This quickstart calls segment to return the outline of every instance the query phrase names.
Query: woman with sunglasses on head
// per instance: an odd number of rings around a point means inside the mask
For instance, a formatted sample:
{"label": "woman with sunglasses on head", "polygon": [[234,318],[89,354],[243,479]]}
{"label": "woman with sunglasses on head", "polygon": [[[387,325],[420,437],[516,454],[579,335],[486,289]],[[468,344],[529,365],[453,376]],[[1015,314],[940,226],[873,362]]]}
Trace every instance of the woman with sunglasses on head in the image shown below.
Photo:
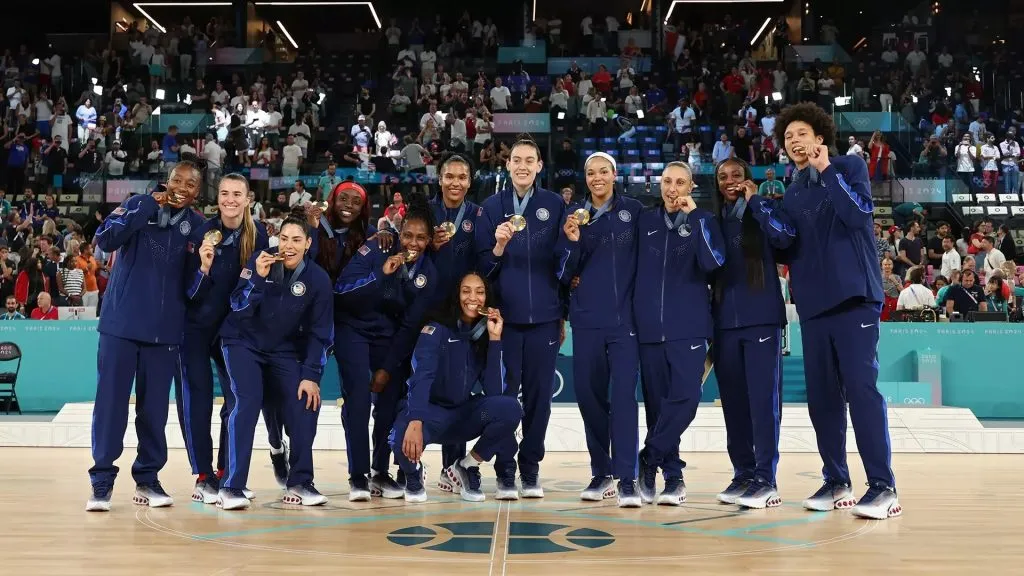
{"label": "woman with sunglasses on head", "polygon": [[[339,307],[335,349],[341,373],[344,401],[342,411],[348,454],[350,501],[369,501],[372,495],[392,499],[404,497],[404,490],[389,473],[391,452],[388,439],[404,389],[407,367],[427,310],[433,302],[437,276],[434,264],[425,254],[432,241],[436,223],[426,198],[415,194],[409,199],[407,214],[402,224],[397,245],[390,250],[382,250],[374,239],[361,246],[342,271],[335,285],[336,302]],[[372,403],[374,420],[372,458],[371,462],[369,424]]]}
{"label": "woman with sunglasses on head", "polygon": [[[430,202],[437,225],[429,253],[437,269],[438,285],[434,291],[436,304],[441,305],[455,289],[458,283],[466,273],[476,268],[475,230],[478,206],[465,198],[472,184],[472,164],[461,154],[452,154],[442,159],[439,170],[440,194]],[[442,449],[442,471],[437,485],[440,490],[450,492],[459,489],[451,483],[444,470],[466,456],[465,443],[453,445],[443,444]]]}
{"label": "woman with sunglasses on head", "polygon": [[[229,174],[222,177],[218,185],[217,215],[193,232],[193,250],[189,255],[189,279],[184,341],[179,351],[179,370],[175,378],[176,401],[179,419],[193,474],[199,476],[191,499],[208,504],[217,504],[219,484],[226,467],[226,439],[227,417],[234,403],[225,367],[218,334],[221,326],[230,311],[230,297],[238,282],[239,274],[254,253],[267,249],[268,237],[262,225],[253,221],[248,205],[249,184],[241,174]],[[224,399],[220,412],[221,428],[216,474],[213,467],[213,448],[210,426],[212,417],[214,396],[211,360],[215,363]],[[273,410],[265,413],[265,419],[274,437],[280,427]]]}
{"label": "woman with sunglasses on head", "polygon": [[637,225],[642,203],[615,192],[616,162],[609,154],[597,152],[588,157],[584,166],[589,196],[584,202],[571,204],[563,229],[569,252],[564,278],[570,280],[569,317],[573,331],[573,369],[575,394],[583,418],[591,464],[592,480],[580,497],[586,501],[599,501],[617,496],[619,507],[641,507],[641,501],[636,485],[638,418],[636,391],[639,361],[639,351],[633,312],[633,296],[637,262]]}
{"label": "woman with sunglasses on head", "polygon": [[686,464],[679,458],[680,437],[694,419],[701,396],[708,342],[712,334],[709,284],[711,275],[725,263],[725,245],[718,223],[713,214],[698,207],[691,194],[694,187],[692,171],[684,162],[668,163],[661,176],[662,206],[647,209],[640,214],[637,233],[639,245],[634,311],[639,342],[642,385],[648,432],[639,456],[639,490],[643,503],[654,503],[658,468],[662,470],[665,480],[664,490],[657,497],[657,504],[680,506],[687,497],[682,471]]}
{"label": "woman with sunglasses on head", "polygon": [[[506,322],[503,333],[508,382],[507,394],[521,396],[524,408],[523,433],[517,457],[523,498],[543,498],[544,492],[539,477],[539,465],[545,454],[544,441],[550,417],[557,354],[564,337],[564,307],[560,283],[568,253],[559,243],[566,206],[561,197],[540,187],[537,178],[543,167],[539,145],[527,136],[515,142],[509,151],[508,167],[511,185],[483,202],[477,222],[476,242],[479,269],[494,286],[501,300]],[[495,465],[498,477],[496,499],[514,500],[520,497],[515,480],[517,461],[499,459]]]}
{"label": "woman with sunglasses on head", "polygon": [[327,500],[313,485],[313,447],[320,405],[320,382],[333,334],[333,297],[328,275],[306,255],[311,243],[309,226],[303,219],[290,217],[282,223],[278,248],[251,255],[230,298],[231,310],[220,331],[224,360],[234,401],[228,416],[228,466],[219,491],[219,505],[226,510],[245,509],[251,504],[243,491],[247,484],[255,428],[266,396],[272,396],[279,404],[285,429],[290,439],[289,470],[283,503],[310,506],[325,504]]}
{"label": "woman with sunglasses on head", "polygon": [[179,348],[183,336],[186,313],[186,269],[192,232],[202,226],[204,219],[190,207],[199,191],[202,175],[193,163],[181,162],[173,168],[164,187],[153,193],[133,196],[112,211],[96,231],[95,242],[106,253],[116,253],[117,263],[112,270],[99,323],[98,378],[92,429],[92,453],[95,465],[89,471],[93,494],[86,505],[88,511],[109,511],[111,494],[118,469],[115,463],[122,452],[133,382],[136,396],[136,430],[139,442],[138,454],[131,473],[136,483],[134,503],[154,507],[171,506],[174,500],[163,490],[157,477],[167,458],[165,427],[168,414],[167,404],[173,377],[177,369]]}
{"label": "woman with sunglasses on head", "polygon": [[[426,446],[432,443],[461,444],[478,437],[472,450],[445,468],[445,476],[466,501],[479,502],[486,499],[480,488],[481,478],[479,466],[500,453],[509,458],[514,457],[515,445],[512,435],[522,416],[522,410],[516,398],[504,394],[504,367],[501,341],[503,321],[485,280],[474,271],[464,275],[450,293],[443,306],[429,317],[419,334],[412,360],[412,371],[408,381],[409,392],[393,428],[391,444],[406,477],[405,502],[424,502],[427,496],[423,485],[420,459]],[[484,394],[473,394],[478,387]]]}
{"label": "woman with sunglasses on head", "polygon": [[734,470],[733,481],[717,496],[720,502],[752,508],[776,507],[782,504],[776,484],[781,414],[782,331],[786,323],[785,303],[777,281],[777,267],[774,255],[775,245],[786,245],[793,232],[773,216],[766,203],[748,205],[747,197],[759,194],[748,164],[737,157],[719,162],[715,170],[717,192],[713,200],[725,239],[726,263],[714,276],[712,306],[715,327],[712,352],[727,430],[727,448]]}

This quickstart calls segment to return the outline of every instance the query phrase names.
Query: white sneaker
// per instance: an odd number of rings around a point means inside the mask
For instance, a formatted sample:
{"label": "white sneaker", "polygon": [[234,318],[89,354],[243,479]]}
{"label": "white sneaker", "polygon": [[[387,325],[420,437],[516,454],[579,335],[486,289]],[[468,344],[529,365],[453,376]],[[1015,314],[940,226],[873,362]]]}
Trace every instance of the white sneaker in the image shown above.
{"label": "white sneaker", "polygon": [[520,475],[521,489],[521,495],[523,498],[534,499],[544,498],[544,491],[537,475]]}
{"label": "white sneaker", "polygon": [[98,482],[92,486],[92,494],[90,498],[87,502],[86,511],[106,512],[111,510],[111,500],[110,502],[113,485],[103,482]]}
{"label": "white sneaker", "polygon": [[837,509],[848,509],[853,507],[856,503],[851,488],[848,484],[830,480],[826,480],[818,491],[804,501],[803,505],[807,510],[826,512]]}
{"label": "white sneaker", "polygon": [[243,494],[247,499],[251,500],[255,500],[256,497],[254,492],[250,490],[246,488],[242,490]]}
{"label": "white sneaker", "polygon": [[147,506],[153,508],[168,507],[173,505],[173,500],[164,490],[158,480],[151,484],[137,486],[133,499],[133,503],[137,505]]}
{"label": "white sneaker", "polygon": [[510,476],[506,478],[497,478],[496,486],[495,499],[508,501],[519,500],[519,494],[514,477]]}
{"label": "white sneaker", "polygon": [[212,505],[217,504],[219,492],[214,486],[204,480],[197,480],[191,497],[192,501]]}
{"label": "white sneaker", "polygon": [[398,499],[403,498],[405,491],[392,477],[388,472],[380,472],[372,475],[369,483],[369,487],[371,495],[385,498],[386,499]]}
{"label": "white sneaker", "polygon": [[902,509],[894,489],[884,484],[871,484],[867,492],[851,510],[853,515],[863,518],[879,520],[883,520],[901,515]]}
{"label": "white sneaker", "polygon": [[349,502],[369,502],[371,499],[371,494],[366,477],[364,475],[352,476],[349,482],[350,490],[348,498]]}
{"label": "white sneaker", "polygon": [[288,488],[281,501],[287,504],[307,506],[316,506],[326,504],[328,501],[327,497],[320,494],[311,481],[304,484],[295,486]]}
{"label": "white sneaker", "polygon": [[640,508],[642,505],[642,500],[639,494],[635,480],[619,480],[617,492],[618,494],[618,507],[623,508]]}
{"label": "white sneaker", "polygon": [[220,488],[218,495],[218,500],[217,505],[224,510],[243,510],[250,507],[250,500],[244,496],[242,490],[226,488]]}
{"label": "white sneaker", "polygon": [[717,495],[717,499],[720,503],[727,504],[735,504],[737,499],[745,493],[750,485],[750,480],[732,480],[728,487]]}
{"label": "white sneaker", "polygon": [[746,508],[759,509],[781,506],[782,500],[778,493],[777,489],[769,484],[759,481],[752,482],[744,494],[736,499],[735,504]]}
{"label": "white sneaker", "polygon": [[685,484],[682,478],[669,478],[665,480],[665,486],[663,490],[658,496],[656,502],[659,505],[680,506],[686,501],[686,489]]}
{"label": "white sneaker", "polygon": [[439,479],[438,479],[436,487],[441,491],[455,494],[460,494],[460,487],[454,484],[447,476],[447,468],[441,470]]}
{"label": "white sneaker", "polygon": [[604,499],[617,497],[617,490],[613,478],[609,476],[604,477],[594,477],[586,489],[582,491],[580,498],[583,501],[599,502]]}

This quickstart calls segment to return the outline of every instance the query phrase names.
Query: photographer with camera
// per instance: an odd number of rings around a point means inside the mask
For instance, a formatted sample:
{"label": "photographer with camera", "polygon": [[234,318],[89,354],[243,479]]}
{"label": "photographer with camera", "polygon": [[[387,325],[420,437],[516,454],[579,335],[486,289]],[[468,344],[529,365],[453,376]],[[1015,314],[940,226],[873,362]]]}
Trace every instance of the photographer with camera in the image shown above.
{"label": "photographer with camera", "polygon": [[925,145],[920,155],[917,163],[915,172],[919,174],[922,172],[927,176],[932,177],[940,177],[944,175],[946,163],[947,151],[936,136],[932,136]]}

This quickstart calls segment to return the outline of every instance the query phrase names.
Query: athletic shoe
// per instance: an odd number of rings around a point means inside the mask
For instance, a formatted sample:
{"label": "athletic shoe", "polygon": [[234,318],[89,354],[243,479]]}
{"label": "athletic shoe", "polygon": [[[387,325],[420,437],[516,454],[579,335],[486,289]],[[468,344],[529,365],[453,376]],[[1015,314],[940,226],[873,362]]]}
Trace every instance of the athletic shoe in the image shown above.
{"label": "athletic shoe", "polygon": [[328,499],[317,490],[312,481],[308,481],[303,484],[290,487],[282,498],[282,502],[286,504],[309,506],[319,506],[327,503]]}
{"label": "athletic shoe", "polygon": [[641,499],[643,503],[650,503],[654,502],[656,490],[656,482],[657,468],[648,464],[645,451],[641,451],[638,458],[639,470],[639,491]]}
{"label": "athletic shoe", "polygon": [[164,490],[158,481],[155,481],[147,485],[137,485],[133,500],[133,504],[147,506],[153,508],[168,507],[173,505],[173,500]]}
{"label": "athletic shoe", "polygon": [[243,488],[242,490],[243,494],[246,498],[250,500],[254,500],[256,497],[254,492],[247,488]]}
{"label": "athletic shoe", "polygon": [[536,474],[521,474],[520,476],[521,486],[521,497],[526,498],[535,499],[544,497],[544,492],[542,487]]}
{"label": "athletic shoe", "polygon": [[349,484],[350,488],[349,499],[350,502],[369,502],[371,499],[371,492],[365,475],[361,474],[350,477]]}
{"label": "athletic shoe", "polygon": [[727,504],[735,504],[737,498],[743,495],[747,490],[752,480],[745,479],[739,480],[733,479],[727,488],[717,495],[717,500],[722,503]]}
{"label": "athletic shoe", "polygon": [[834,510],[838,508],[843,509],[852,508],[856,503],[851,488],[849,484],[832,480],[825,480],[821,488],[815,493],[803,502],[803,506],[808,510],[825,512]]}
{"label": "athletic shoe", "polygon": [[218,495],[218,500],[217,505],[225,510],[241,510],[249,508],[250,504],[250,500],[246,498],[242,490],[238,489],[224,488],[220,488]]}
{"label": "athletic shoe", "polygon": [[620,479],[618,482],[617,494],[618,492],[618,507],[623,508],[638,508],[642,506],[642,501],[637,489],[635,480],[630,479],[628,480]]}
{"label": "athletic shoe", "polygon": [[448,468],[441,469],[440,477],[437,482],[437,487],[440,491],[456,494],[460,493],[460,487],[452,483],[447,474]]}
{"label": "athletic shoe", "polygon": [[287,445],[283,439],[281,447],[278,452],[271,448],[270,455],[275,477],[279,486],[283,489],[287,489],[287,482],[289,473]]}
{"label": "athletic shoe", "polygon": [[386,472],[380,472],[373,475],[370,481],[370,492],[372,496],[382,497],[386,499],[398,499],[404,497],[404,489]]}
{"label": "athletic shoe", "polygon": [[206,480],[197,480],[192,495],[192,501],[212,505],[217,503],[219,492],[216,483],[210,482]]}
{"label": "athletic shoe", "polygon": [[686,499],[686,490],[684,480],[680,477],[671,477],[665,480],[665,487],[658,497],[657,502],[658,505],[680,506]]}
{"label": "athletic shoe", "polygon": [[757,479],[749,485],[748,489],[739,497],[735,500],[735,504],[747,508],[760,509],[780,506],[782,501],[776,488],[768,483]]}
{"label": "athletic shoe", "polygon": [[447,475],[454,487],[457,487],[462,499],[471,502],[481,502],[485,500],[485,496],[481,490],[481,476],[479,466],[464,467],[458,462],[446,469]]}
{"label": "athletic shoe", "polygon": [[[395,479],[396,484],[404,490],[406,483],[406,476],[404,471],[400,467],[396,474]],[[425,467],[421,463],[422,470],[425,472]]]}
{"label": "athletic shoe", "polygon": [[495,500],[519,500],[519,494],[515,480],[514,475],[510,474],[506,476],[498,476],[496,483],[496,487]]}
{"label": "athletic shoe", "polygon": [[603,499],[616,497],[617,493],[614,481],[612,477],[608,476],[600,477],[601,476],[593,477],[587,488],[582,492],[580,497],[582,501],[602,501]]}
{"label": "athletic shoe", "polygon": [[870,484],[867,492],[851,510],[853,515],[863,518],[883,520],[901,515],[902,511],[895,489],[883,483],[876,482]]}
{"label": "athletic shoe", "polygon": [[406,481],[403,493],[404,499],[406,503],[422,503],[427,501],[427,493],[422,481],[423,475],[421,470],[419,473],[406,477]]}
{"label": "athletic shoe", "polygon": [[105,512],[111,510],[111,495],[113,486],[112,482],[101,481],[92,485],[92,494],[90,498],[87,502],[86,511],[94,511]]}

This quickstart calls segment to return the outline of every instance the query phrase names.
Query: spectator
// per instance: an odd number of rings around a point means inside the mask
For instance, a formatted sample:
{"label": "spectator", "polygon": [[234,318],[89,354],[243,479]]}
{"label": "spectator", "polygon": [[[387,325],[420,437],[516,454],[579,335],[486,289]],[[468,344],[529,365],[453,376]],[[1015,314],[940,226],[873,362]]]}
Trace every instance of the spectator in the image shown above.
{"label": "spectator", "polygon": [[955,248],[952,237],[948,236],[941,239],[943,252],[941,262],[940,274],[945,277],[952,278],[954,272],[961,270],[961,257],[959,253]]}
{"label": "spectator", "polygon": [[983,270],[987,278],[995,271],[1000,269],[1004,262],[1006,262],[1006,257],[1000,250],[995,247],[995,240],[992,236],[988,235],[982,239],[982,252],[984,253],[983,264]]}
{"label": "spectator", "polygon": [[60,295],[59,304],[71,306],[82,306],[85,281],[84,271],[76,267],[76,262],[77,254],[74,255],[69,252],[68,256],[63,260],[63,265],[58,271],[57,278],[58,290]]}
{"label": "spectator", "polygon": [[58,320],[58,313],[57,308],[52,305],[51,297],[47,292],[42,292],[37,297],[37,307],[31,311],[31,319],[36,320]]}
{"label": "spectator", "polygon": [[295,141],[295,135],[289,134],[287,138],[287,143],[282,150],[282,175],[286,177],[295,177],[299,175],[299,170],[303,163],[304,155],[301,147]]}
{"label": "spectator", "polygon": [[4,313],[0,315],[0,320],[21,320],[26,318],[18,310],[19,306],[15,296],[11,295],[6,297],[5,303],[6,307]]}
{"label": "spectator", "polygon": [[288,204],[289,209],[299,206],[304,206],[312,201],[312,197],[310,193],[306,191],[303,181],[301,179],[295,181],[293,191],[289,197]]}
{"label": "spectator", "polygon": [[897,310],[931,308],[935,308],[935,300],[932,291],[924,285],[925,271],[924,266],[913,266],[908,273],[909,285],[900,292],[897,303]]}
{"label": "spectator", "polygon": [[99,292],[97,275],[101,268],[100,264],[94,256],[91,244],[85,242],[79,246],[79,253],[73,265],[83,272],[83,281],[82,306],[96,307],[99,303]]}
{"label": "spectator", "polygon": [[977,276],[973,270],[966,269],[961,272],[960,283],[951,285],[945,295],[945,305],[947,313],[951,316],[954,312],[964,316],[973,311],[986,311],[987,307],[986,297],[982,288],[976,285]]}

